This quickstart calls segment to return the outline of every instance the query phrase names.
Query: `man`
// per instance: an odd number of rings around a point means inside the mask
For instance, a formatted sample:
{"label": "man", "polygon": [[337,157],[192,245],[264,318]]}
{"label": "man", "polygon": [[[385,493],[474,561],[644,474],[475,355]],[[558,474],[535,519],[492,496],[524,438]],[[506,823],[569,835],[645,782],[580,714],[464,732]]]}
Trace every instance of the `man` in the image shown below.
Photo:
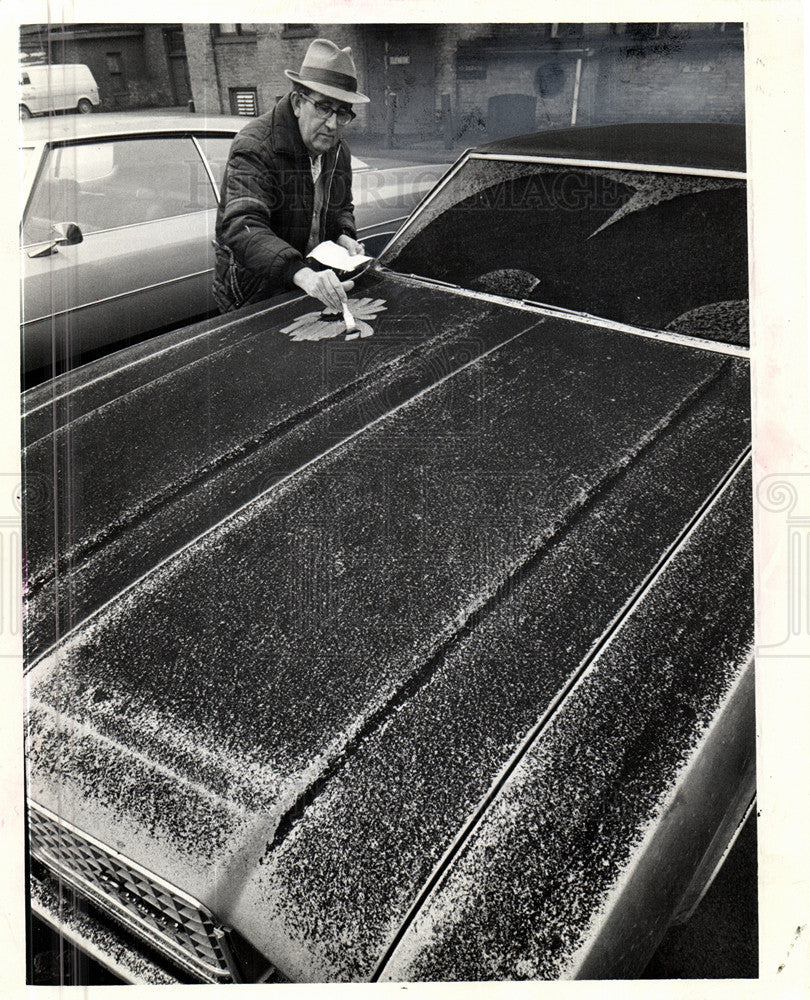
{"label": "man", "polygon": [[331,41],[317,38],[309,47],[298,74],[285,69],[285,75],[293,81],[293,89],[273,110],[250,123],[234,138],[224,176],[216,225],[216,259],[214,295],[223,313],[297,287],[338,313],[354,283],[340,280],[333,270],[316,270],[307,265],[305,257],[320,241],[333,240],[355,255],[364,251],[356,236],[351,187],[351,162],[349,149],[341,137],[344,126],[355,117],[350,105],[370,100],[357,91],[356,71],[350,48],[341,49]]}

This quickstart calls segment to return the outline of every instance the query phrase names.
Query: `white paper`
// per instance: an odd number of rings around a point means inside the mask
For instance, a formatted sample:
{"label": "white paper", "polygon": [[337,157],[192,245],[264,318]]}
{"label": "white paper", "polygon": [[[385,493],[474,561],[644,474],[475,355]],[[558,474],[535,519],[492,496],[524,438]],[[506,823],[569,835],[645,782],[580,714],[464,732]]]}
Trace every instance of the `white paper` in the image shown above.
{"label": "white paper", "polygon": [[316,246],[307,256],[316,260],[327,267],[342,271],[352,271],[374,258],[361,254],[352,255],[343,247],[332,241],[325,241]]}

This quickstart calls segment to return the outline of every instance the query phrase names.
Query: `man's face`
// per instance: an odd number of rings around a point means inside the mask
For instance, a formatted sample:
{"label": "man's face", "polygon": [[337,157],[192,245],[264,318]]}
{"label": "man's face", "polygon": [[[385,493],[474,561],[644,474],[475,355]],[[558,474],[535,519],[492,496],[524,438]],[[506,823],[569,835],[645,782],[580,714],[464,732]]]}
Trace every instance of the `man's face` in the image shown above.
{"label": "man's face", "polygon": [[292,105],[297,118],[302,139],[311,155],[316,156],[326,152],[338,142],[344,126],[338,125],[335,114],[331,113],[326,118],[320,109],[315,106],[313,102],[336,111],[343,108],[351,108],[349,105],[315,92],[304,95],[298,92],[293,92]]}

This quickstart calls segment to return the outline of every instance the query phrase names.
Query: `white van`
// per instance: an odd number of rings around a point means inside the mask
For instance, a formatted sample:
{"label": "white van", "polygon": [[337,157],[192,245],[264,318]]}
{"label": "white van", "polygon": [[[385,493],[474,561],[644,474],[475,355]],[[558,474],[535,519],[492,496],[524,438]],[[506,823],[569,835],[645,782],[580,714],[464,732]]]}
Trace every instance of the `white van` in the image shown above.
{"label": "white van", "polygon": [[89,68],[83,64],[21,65],[19,82],[20,88],[19,113],[21,118],[29,118],[34,115],[61,110],[76,110],[81,113],[89,113],[100,104],[97,84]]}

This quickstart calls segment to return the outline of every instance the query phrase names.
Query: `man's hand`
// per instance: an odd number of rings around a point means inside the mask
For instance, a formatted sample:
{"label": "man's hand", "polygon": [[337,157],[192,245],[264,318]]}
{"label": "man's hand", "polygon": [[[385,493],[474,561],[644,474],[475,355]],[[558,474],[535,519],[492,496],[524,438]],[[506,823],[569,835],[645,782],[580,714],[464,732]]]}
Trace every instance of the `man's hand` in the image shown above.
{"label": "man's hand", "polygon": [[341,314],[343,303],[347,301],[347,292],[353,290],[354,282],[350,280],[341,282],[333,270],[315,271],[310,268],[306,267],[299,270],[293,277],[293,282],[307,294],[318,300],[331,311]]}
{"label": "man's hand", "polygon": [[346,234],[341,234],[336,241],[340,245],[344,247],[351,255],[365,254],[365,249],[364,245]]}

